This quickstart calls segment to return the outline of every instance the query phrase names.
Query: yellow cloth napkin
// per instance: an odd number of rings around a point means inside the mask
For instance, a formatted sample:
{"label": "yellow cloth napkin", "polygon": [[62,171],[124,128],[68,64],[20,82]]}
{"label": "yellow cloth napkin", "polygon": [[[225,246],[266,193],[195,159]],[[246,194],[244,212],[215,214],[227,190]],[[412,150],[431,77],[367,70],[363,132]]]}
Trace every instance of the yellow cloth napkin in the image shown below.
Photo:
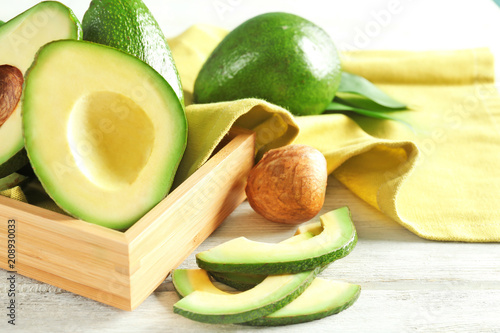
{"label": "yellow cloth napkin", "polygon": [[13,199],[20,201],[27,202],[27,200],[24,193],[20,187],[19,186],[15,186],[15,187],[6,190],[0,191],[0,195]]}
{"label": "yellow cloth napkin", "polygon": [[[399,122],[336,114],[302,117],[294,117],[286,110],[261,100],[252,99],[201,105],[189,105],[186,109],[189,126],[188,146],[175,180],[177,186],[208,159],[216,146],[233,125],[256,130],[257,145],[256,152],[258,158],[267,150],[294,142],[312,145],[324,153],[328,163],[328,171],[364,200],[421,237],[435,240],[481,242],[500,241],[500,109],[500,97],[493,84],[493,58],[487,49],[440,52],[361,51],[342,54],[344,70],[360,75],[372,81],[392,96],[408,104],[412,110],[392,113],[397,117],[411,124],[411,128]],[[169,42],[184,85],[187,104],[191,103],[195,78],[206,58],[227,32],[216,27],[196,25]],[[25,202],[24,193],[18,187],[0,193]]]}
{"label": "yellow cloth napkin", "polygon": [[[358,116],[348,117],[342,114],[328,114],[316,116],[294,117],[280,107],[256,99],[200,105],[191,105],[186,108],[189,125],[188,146],[175,183],[180,183],[208,158],[215,146],[233,124],[256,130],[258,139],[258,156],[268,149],[292,142],[308,144],[318,148],[327,158],[329,171],[351,190],[364,200],[421,237],[436,240],[480,242],[500,241],[500,98],[493,84],[493,58],[486,48],[443,52],[402,52],[398,51],[368,52],[351,52],[343,55],[344,70],[366,77],[394,97],[409,104],[411,111],[395,112],[395,116],[411,124],[412,128],[396,121],[371,119]],[[205,59],[226,33],[221,29],[204,26],[194,26],[169,42],[183,82],[186,96],[192,96],[194,80]]]}

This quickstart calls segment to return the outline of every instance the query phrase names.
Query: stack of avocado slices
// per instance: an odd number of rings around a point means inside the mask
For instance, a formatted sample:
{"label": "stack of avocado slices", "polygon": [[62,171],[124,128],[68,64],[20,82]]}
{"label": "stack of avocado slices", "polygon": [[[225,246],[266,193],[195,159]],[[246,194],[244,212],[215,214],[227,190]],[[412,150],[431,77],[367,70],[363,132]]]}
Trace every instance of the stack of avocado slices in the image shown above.
{"label": "stack of avocado slices", "polygon": [[[301,323],[323,318],[338,313],[351,306],[358,299],[361,289],[359,285],[319,278],[318,274],[334,261],[344,257],[352,251],[357,242],[357,235],[348,207],[343,207],[320,216],[320,221],[298,228],[296,235],[280,243],[274,244],[251,241],[244,237],[234,239],[196,255],[199,269],[178,269],[173,271],[172,280],[175,288],[181,299],[174,306],[174,312],[196,321],[215,324],[239,324],[257,326],[275,326]],[[223,291],[214,285],[213,280],[227,285],[239,291],[235,293]]]}

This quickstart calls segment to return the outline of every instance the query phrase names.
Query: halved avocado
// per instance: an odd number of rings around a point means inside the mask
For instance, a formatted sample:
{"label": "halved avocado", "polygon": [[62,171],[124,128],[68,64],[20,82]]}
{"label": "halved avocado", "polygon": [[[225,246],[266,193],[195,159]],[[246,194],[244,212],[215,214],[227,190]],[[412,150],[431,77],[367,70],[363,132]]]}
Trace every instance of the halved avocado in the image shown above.
{"label": "halved avocado", "polygon": [[[173,274],[174,285],[179,294],[186,297],[174,304],[174,312],[196,321],[221,324],[226,323],[239,323],[253,320],[279,310],[299,296],[312,281],[319,270],[315,269],[295,274],[275,275],[268,277],[261,283],[249,290],[235,294],[224,292],[215,287],[210,281],[206,271],[200,270],[176,270]],[[201,280],[203,287],[199,290],[195,290],[192,286]]]}
{"label": "halved avocado", "polygon": [[26,77],[23,106],[23,124],[26,149],[34,170],[46,191],[63,210],[80,219],[115,229],[125,229],[134,223],[167,195],[185,148],[187,137],[187,123],[184,111],[174,91],[161,75],[145,63],[135,57],[113,48],[88,42],[67,40],[49,43],[40,50]]}
{"label": "halved avocado", "polygon": [[[0,65],[9,65],[18,69],[21,74],[21,78],[32,63],[39,48],[49,42],[61,39],[80,39],[82,35],[81,25],[70,9],[58,2],[49,1],[40,3],[5,23],[0,28]],[[21,116],[21,100],[14,109],[9,111],[8,119],[0,125],[0,178],[3,178],[28,163],[24,147]]]}
{"label": "halved avocado", "polygon": [[224,243],[209,250],[197,254],[196,259],[199,267],[209,271],[247,273],[268,275],[273,274],[294,273],[312,269],[319,266],[323,266],[335,260],[342,258],[351,252],[357,241],[357,233],[351,219],[350,212],[346,206],[320,216],[320,219],[324,230],[317,236],[301,242],[290,244],[274,244],[251,241],[244,237],[240,237]]}

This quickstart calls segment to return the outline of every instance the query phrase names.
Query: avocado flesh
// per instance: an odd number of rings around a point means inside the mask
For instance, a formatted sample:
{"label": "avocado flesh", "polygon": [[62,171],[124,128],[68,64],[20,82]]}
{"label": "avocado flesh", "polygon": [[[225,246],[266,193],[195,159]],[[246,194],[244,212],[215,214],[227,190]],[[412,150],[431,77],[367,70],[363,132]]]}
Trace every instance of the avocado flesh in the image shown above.
{"label": "avocado flesh", "polygon": [[206,103],[228,101],[245,98],[259,98],[283,107],[296,115],[310,115],[322,113],[333,99],[340,84],[341,74],[341,63],[335,46],[326,32],[308,20],[292,14],[278,12],[263,14],[247,20],[228,34],[213,51],[198,74],[194,87],[194,103]]}
{"label": "avocado flesh", "polygon": [[[32,63],[39,48],[49,42],[61,39],[80,39],[82,34],[80,25],[77,19],[69,8],[57,2],[43,2],[38,4],[5,23],[0,28],[0,65],[9,65],[17,67],[24,75]],[[29,162],[24,149],[24,141],[22,131],[22,122],[21,117],[22,99],[14,111],[7,120],[0,128],[0,178],[3,178]]]}
{"label": "avocado flesh", "polygon": [[[327,280],[316,277],[310,285],[295,299],[277,311],[251,321],[241,323],[246,325],[261,326],[273,326],[295,324],[320,319],[341,312],[353,304],[358,299],[361,289],[359,285],[338,281]],[[180,297],[185,297],[196,291],[202,291],[208,293],[224,295],[231,295],[215,286],[210,279],[206,271],[199,269],[180,269],[173,272],[172,279],[174,286]]]}
{"label": "avocado flesh", "polygon": [[266,316],[244,323],[245,325],[260,326],[272,326],[287,325],[307,322],[320,319],[340,312],[346,309],[356,302],[361,292],[361,286],[339,281],[326,280],[319,278],[315,278],[309,287],[296,299],[277,311]]}
{"label": "avocado flesh", "polygon": [[210,292],[216,294],[220,294],[225,295],[230,293],[221,290],[213,285],[206,271],[201,269],[177,269],[172,272],[172,281],[176,291],[181,298],[185,297],[195,291],[199,291]]}
{"label": "avocado flesh", "polygon": [[135,56],[147,63],[163,76],[173,89],[184,107],[183,90],[178,72],[166,39],[159,25],[145,4],[140,0],[117,1],[113,0],[93,0],[85,14],[82,21],[84,40],[110,46]]}
{"label": "avocado flesh", "polygon": [[[238,290],[242,291],[250,289],[254,287],[265,279],[268,275],[252,274],[246,273],[209,272],[210,276],[211,276],[217,281],[225,284]],[[297,230],[297,234],[279,243],[282,244],[291,244],[303,241],[304,240],[312,238],[315,235],[306,231],[300,233]]]}
{"label": "avocado flesh", "polygon": [[357,241],[357,236],[355,228],[350,216],[350,211],[346,206],[324,214],[320,218],[324,230],[320,234],[307,240],[291,244],[274,244],[251,241],[244,237],[236,238],[206,251],[197,254],[196,259],[199,267],[209,271],[247,273],[268,275],[273,274],[294,273],[312,269],[319,266],[324,266],[333,261],[342,258],[351,252]]}
{"label": "avocado flesh", "polygon": [[[252,289],[236,294],[226,293],[220,290],[213,293],[215,287],[210,281],[206,271],[197,274],[205,274],[203,291],[194,289],[194,285],[189,283],[200,281],[200,278],[188,279],[188,284],[177,290],[182,297],[184,293],[195,290],[174,304],[174,312],[196,321],[211,323],[237,323],[250,321],[276,311],[283,307],[301,294],[313,280],[318,271],[316,269],[295,274],[274,275],[267,278]],[[176,275],[174,271],[173,279],[177,280],[183,275]],[[181,284],[187,282],[174,282],[174,286]],[[208,278],[209,284],[205,286]]]}
{"label": "avocado flesh", "polygon": [[0,191],[4,191],[5,190],[10,189],[16,186],[20,186],[22,184],[28,179],[26,176],[17,173],[13,173],[5,177],[1,178],[0,179]]}
{"label": "avocado flesh", "polygon": [[41,49],[27,75],[25,82],[23,113],[23,125],[26,149],[34,170],[45,190],[63,210],[80,219],[114,229],[124,229],[129,227],[166,196],[172,183],[174,175],[185,148],[187,137],[187,123],[184,111],[176,95],[168,83],[152,68],[137,58],[116,49],[88,42],[67,40],[49,43]]}
{"label": "avocado flesh", "polygon": [[318,222],[315,222],[304,224],[298,227],[297,231],[296,231],[295,235],[298,235],[303,233],[308,232],[312,233],[314,235],[318,235],[323,231],[323,227],[321,223],[321,221],[316,221]]}

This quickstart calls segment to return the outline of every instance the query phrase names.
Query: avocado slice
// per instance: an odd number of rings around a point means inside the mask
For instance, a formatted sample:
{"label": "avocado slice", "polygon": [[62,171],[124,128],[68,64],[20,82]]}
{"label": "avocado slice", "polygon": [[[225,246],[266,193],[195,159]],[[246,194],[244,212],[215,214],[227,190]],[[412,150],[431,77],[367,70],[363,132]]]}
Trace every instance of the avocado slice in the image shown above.
{"label": "avocado slice", "polygon": [[184,110],[175,93],[163,77],[140,59],[113,48],[84,41],[65,40],[50,43],[41,48],[26,77],[23,110],[23,125],[26,149],[34,170],[45,190],[64,211],[80,219],[114,229],[127,229],[167,195],[185,148],[187,137],[187,122]]}
{"label": "avocado slice", "polygon": [[15,173],[13,173],[3,178],[0,178],[0,191],[10,189],[16,186],[20,186],[29,179],[25,176],[21,174]]}
{"label": "avocado slice", "polygon": [[309,287],[297,298],[279,310],[268,315],[248,322],[242,323],[246,325],[259,326],[278,326],[302,323],[320,319],[340,312],[346,309],[356,302],[359,297],[361,290],[359,285],[339,281],[335,281],[319,278],[315,278]]}
{"label": "avocado slice", "polygon": [[247,273],[268,275],[273,274],[294,273],[311,269],[328,264],[349,254],[357,243],[357,234],[348,207],[343,207],[324,214],[320,218],[324,230],[320,234],[307,240],[291,244],[274,244],[252,241],[244,237],[239,237],[196,255],[196,260],[199,267],[209,271]]}
{"label": "avocado slice", "polygon": [[[252,274],[248,273],[220,272],[207,272],[217,281],[223,283],[238,290],[242,291],[250,289],[254,287],[265,279],[268,275]],[[282,244],[291,244],[299,242],[314,237],[314,233],[306,232],[297,233],[293,236],[279,243]]]}
{"label": "avocado slice", "polygon": [[[61,39],[79,39],[82,35],[80,23],[71,10],[59,2],[47,1],[38,4],[5,23],[0,28],[0,66],[8,65],[17,69],[21,80],[29,67],[32,63],[39,48],[49,42]],[[5,114],[5,110],[0,110],[2,120],[0,124],[0,178],[5,177],[29,162],[25,152],[22,131],[22,123],[21,116],[22,100],[18,100],[14,108],[6,111],[10,114]],[[2,70],[0,74],[0,90],[5,77],[7,72]],[[8,73],[14,73],[10,69]],[[0,95],[4,94],[3,90]]]}
{"label": "avocado slice", "polygon": [[[210,281],[206,271],[197,269],[198,270],[175,270],[172,278],[177,291],[183,298],[174,305],[174,312],[196,321],[221,324],[239,323],[253,320],[279,310],[299,296],[312,281],[318,272],[316,269],[295,274],[289,274],[268,276],[264,281],[251,289],[240,293],[233,294],[224,292],[215,287]],[[190,293],[188,292],[194,290],[193,285],[197,285],[199,280],[204,287]]]}
{"label": "avocado slice", "polygon": [[[270,326],[287,325],[301,323],[319,319],[341,312],[351,306],[359,297],[361,290],[359,285],[338,281],[328,280],[316,277],[310,285],[295,299],[277,311],[256,319],[246,322],[240,324],[256,326]],[[175,288],[180,297],[185,297],[196,291],[201,291],[209,293],[224,295],[230,294],[216,287],[210,279],[206,271],[199,269],[179,269],[173,271],[172,280]]]}
{"label": "avocado slice", "polygon": [[281,12],[274,12],[256,16],[244,22],[228,34],[214,50],[204,64],[196,79],[194,87],[194,103],[206,103],[228,101],[245,98],[259,98],[286,108],[295,115],[312,115],[322,113],[333,99],[341,82],[341,62],[334,43],[325,31],[313,23],[299,16]]}
{"label": "avocado slice", "polygon": [[183,90],[178,72],[166,39],[158,23],[143,1],[137,0],[118,1],[114,0],[93,0],[85,14],[82,21],[84,40],[114,47],[137,57],[147,63],[162,75],[171,86],[177,95],[184,108],[184,99]]}

